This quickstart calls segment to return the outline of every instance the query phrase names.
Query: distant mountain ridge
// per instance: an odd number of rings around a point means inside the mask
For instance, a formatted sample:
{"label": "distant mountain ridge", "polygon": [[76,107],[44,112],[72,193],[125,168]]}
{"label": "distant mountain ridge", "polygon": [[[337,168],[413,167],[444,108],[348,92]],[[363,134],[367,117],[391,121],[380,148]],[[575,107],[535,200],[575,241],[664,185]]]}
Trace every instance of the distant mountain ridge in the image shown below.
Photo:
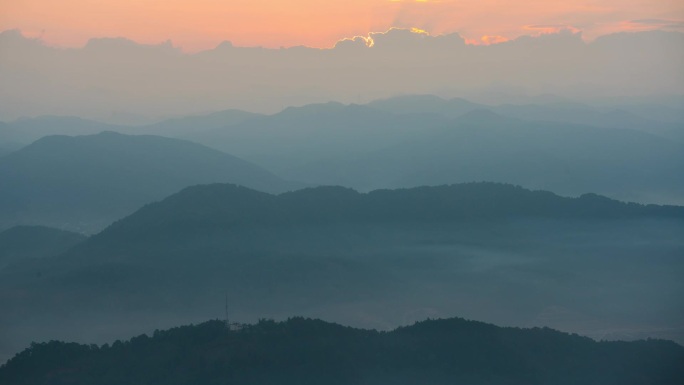
{"label": "distant mountain ridge", "polygon": [[94,135],[73,137],[63,136],[45,137],[22,149],[0,159],[0,226],[11,226],[17,224],[40,224],[88,232],[93,232],[130,213],[146,203],[160,199],[185,187],[201,183],[232,182],[272,192],[283,192],[295,186],[250,163],[225,153],[186,141],[154,136],[132,136],[109,132]]}
{"label": "distant mountain ridge", "polygon": [[59,135],[67,135],[71,136],[82,135],[91,135],[106,131],[121,131],[129,129],[123,126],[119,126],[81,118],[73,116],[41,116],[32,118],[23,118],[10,122],[3,122],[0,126],[0,142],[13,143],[24,146],[46,136]]}
{"label": "distant mountain ridge", "polygon": [[684,207],[672,206],[643,205],[616,201],[594,194],[585,194],[578,198],[565,198],[546,191],[531,191],[517,186],[493,183],[468,183],[464,184],[392,190],[378,190],[364,194],[342,187],[317,187],[273,195],[230,184],[216,184],[189,187],[159,202],[147,205],[128,217],[116,222],[99,234],[92,237],[86,244],[95,244],[106,240],[107,245],[119,237],[122,242],[128,236],[143,237],[147,234],[188,235],[198,232],[210,232],[222,229],[235,229],[279,225],[350,223],[423,222],[498,220],[508,218],[567,218],[571,219],[594,218],[601,219],[654,217],[684,219]]}
{"label": "distant mountain ridge", "polygon": [[[179,138],[186,137],[197,137],[199,141],[209,145],[226,146],[225,142],[213,143],[208,139],[209,131],[221,132],[234,125],[239,125],[253,119],[266,118],[251,127],[270,126],[281,120],[302,119],[311,116],[327,119],[344,112],[348,107],[352,109],[362,107],[380,112],[403,116],[417,115],[433,120],[440,116],[446,119],[454,119],[476,110],[487,109],[503,116],[531,121],[562,122],[609,128],[626,128],[644,131],[680,141],[684,140],[684,115],[678,113],[680,109],[664,105],[618,105],[611,107],[600,107],[571,102],[499,104],[487,104],[477,103],[461,98],[444,99],[434,95],[422,95],[418,94],[390,97],[358,105],[335,102],[309,104],[299,107],[288,107],[277,113],[265,115],[233,109],[169,118],[152,124],[132,125],[106,123],[74,116],[41,116],[0,123],[0,142],[11,143],[15,146],[28,144],[42,137],[52,135],[93,135],[107,130],[127,134],[145,134]],[[358,119],[347,123],[370,124]],[[426,120],[424,126],[435,125]],[[388,123],[397,123],[395,118]],[[331,124],[324,121],[323,126]]]}
{"label": "distant mountain ridge", "polygon": [[156,123],[143,125],[135,125],[113,124],[72,116],[42,116],[30,118],[23,118],[9,122],[0,122],[0,143],[17,143],[12,146],[17,148],[21,145],[27,145],[45,136],[62,135],[74,136],[81,135],[94,135],[106,131],[110,131],[123,134],[148,135],[156,135],[168,137],[177,137],[190,134],[194,132],[223,127],[243,122],[263,115],[238,110],[225,110],[205,114],[184,116],[175,118],[166,119]]}
{"label": "distant mountain ridge", "polygon": [[388,383],[404,385],[413,384],[502,384],[553,385],[576,384],[629,385],[633,384],[672,385],[684,381],[684,347],[668,341],[655,340],[631,342],[601,342],[548,329],[528,329],[506,328],[457,318],[430,320],[382,333],[372,330],[355,329],[313,319],[292,318],[282,322],[264,320],[232,332],[220,321],[212,321],[193,326],[179,327],[101,346],[59,342],[35,343],[0,367],[0,385],[28,385],[54,383],[113,385],[126,383],[203,384],[336,384],[343,385]]}
{"label": "distant mountain ridge", "polygon": [[478,181],[491,181],[516,184],[536,189],[548,190],[565,195],[575,195],[590,191],[624,200],[644,202],[654,201],[681,204],[684,181],[679,172],[684,166],[684,142],[678,142],[636,130],[603,128],[564,123],[534,122],[505,117],[488,110],[474,110],[444,125],[425,131],[421,135],[356,158],[329,164],[317,164],[298,170],[301,180],[306,176],[323,184],[340,184],[366,191],[382,188],[398,188]]}
{"label": "distant mountain ridge", "polygon": [[535,121],[551,121],[590,125],[600,127],[641,129],[648,130],[654,125],[665,127],[681,126],[684,121],[684,114],[677,115],[677,109],[663,105],[620,104],[604,106],[594,106],[571,101],[531,102],[523,100],[514,103],[492,104],[477,103],[463,98],[443,98],[433,95],[417,95],[397,96],[368,102],[368,107],[399,114],[424,113],[433,113],[442,115],[452,118],[457,118],[468,112],[479,109],[489,109],[504,116]]}
{"label": "distant mountain ridge", "polygon": [[[346,104],[331,102],[287,108],[276,114],[259,117],[229,126],[189,133],[182,138],[230,153],[263,166],[288,179],[293,179],[293,170],[312,164],[322,164],[353,159],[377,150],[421,135],[436,126],[442,126],[449,120],[445,117],[428,113],[401,115],[375,109],[365,105]],[[304,181],[310,183],[318,183],[315,178],[309,178]]]}

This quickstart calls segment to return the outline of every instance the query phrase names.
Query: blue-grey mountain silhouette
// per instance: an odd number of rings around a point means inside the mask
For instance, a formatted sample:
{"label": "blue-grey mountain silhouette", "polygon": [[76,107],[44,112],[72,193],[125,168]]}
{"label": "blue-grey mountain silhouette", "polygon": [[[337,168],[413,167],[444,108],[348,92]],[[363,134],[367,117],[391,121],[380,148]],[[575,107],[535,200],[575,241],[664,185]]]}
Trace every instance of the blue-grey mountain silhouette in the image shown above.
{"label": "blue-grey mountain silhouette", "polygon": [[146,203],[157,200],[184,187],[200,183],[231,182],[271,192],[285,191],[293,185],[254,165],[230,155],[188,141],[151,136],[131,136],[108,132],[95,135],[71,137],[65,136],[46,137],[0,159],[0,226],[7,227],[17,224],[39,224],[85,232],[93,232],[132,212]]}
{"label": "blue-grey mountain silhouette", "polygon": [[[679,256],[684,248],[680,235],[684,228],[684,207],[627,204],[589,193],[574,199],[502,184],[475,183],[460,185],[379,191],[363,194],[344,187],[319,187],[274,195],[234,185],[218,184],[189,187],[159,202],[148,204],[60,255],[41,259],[25,259],[0,272],[0,306],[0,324],[11,332],[0,345],[8,346],[2,354],[13,354],[33,340],[64,339],[99,343],[142,331],[210,318],[222,312],[225,293],[234,311],[246,320],[297,314],[330,318],[358,326],[386,328],[427,317],[460,315],[519,326],[546,325],[599,338],[663,337],[683,342],[684,333],[678,328],[680,283],[676,271],[683,269]],[[34,316],[42,311],[51,317]]]}

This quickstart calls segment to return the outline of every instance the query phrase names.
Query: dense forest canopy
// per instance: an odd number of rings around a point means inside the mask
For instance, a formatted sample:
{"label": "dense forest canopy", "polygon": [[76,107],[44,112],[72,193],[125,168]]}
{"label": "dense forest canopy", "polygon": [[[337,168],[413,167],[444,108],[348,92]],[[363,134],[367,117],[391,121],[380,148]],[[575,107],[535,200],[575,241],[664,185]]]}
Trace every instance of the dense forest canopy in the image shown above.
{"label": "dense forest canopy", "polygon": [[67,384],[296,384],[451,384],[458,383],[481,384],[600,384],[605,385],[654,384],[680,384],[684,379],[684,347],[666,341],[654,340],[631,342],[601,342],[544,328],[527,329],[507,328],[456,318],[424,321],[388,332],[356,329],[312,319],[292,318],[282,322],[264,320],[236,331],[228,329],[222,321],[212,321],[193,326],[179,327],[101,346],[59,342],[37,343],[17,355],[0,369],[0,385]]}

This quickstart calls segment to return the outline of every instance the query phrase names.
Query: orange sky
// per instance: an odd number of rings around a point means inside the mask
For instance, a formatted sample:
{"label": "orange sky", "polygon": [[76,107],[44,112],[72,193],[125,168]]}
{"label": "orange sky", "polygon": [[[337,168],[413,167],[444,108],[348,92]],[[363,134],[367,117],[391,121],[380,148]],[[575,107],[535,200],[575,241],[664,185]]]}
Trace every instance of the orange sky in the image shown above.
{"label": "orange sky", "polygon": [[625,30],[656,29],[684,30],[684,1],[679,0],[298,0],[16,0],[0,0],[0,30],[20,28],[26,36],[40,37],[48,44],[68,47],[81,46],[91,37],[126,37],[142,43],[157,43],[168,40],[190,52],[212,48],[225,39],[237,45],[274,47],[300,45],[329,48],[340,38],[386,30],[390,27],[418,27],[433,34],[459,32],[471,42],[496,42],[522,35],[548,32],[563,27],[581,30],[588,39],[607,33]]}

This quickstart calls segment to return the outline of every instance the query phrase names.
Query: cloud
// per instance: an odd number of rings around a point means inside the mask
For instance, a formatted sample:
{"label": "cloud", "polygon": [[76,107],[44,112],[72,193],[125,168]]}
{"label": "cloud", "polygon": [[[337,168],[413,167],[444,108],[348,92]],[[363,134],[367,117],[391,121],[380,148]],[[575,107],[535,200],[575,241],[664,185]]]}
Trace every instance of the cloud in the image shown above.
{"label": "cloud", "polygon": [[511,40],[503,36],[497,35],[486,35],[481,37],[482,44],[483,43],[487,45],[496,44],[497,44],[505,42]]}
{"label": "cloud", "polygon": [[636,20],[631,20],[627,23],[637,26],[641,26],[646,28],[669,29],[680,30],[684,29],[684,20],[660,19],[638,19]]}
{"label": "cloud", "polygon": [[523,26],[523,30],[531,31],[535,32],[539,34],[553,34],[565,31],[568,31],[574,33],[578,33],[582,30],[571,25],[565,24],[538,24],[536,25],[527,25]]}
{"label": "cloud", "polygon": [[[592,40],[600,35],[623,31],[653,29],[682,29],[681,20],[684,13],[684,0],[588,0],[584,1],[506,0],[288,0],[219,1],[215,0],[139,0],[134,2],[115,0],[15,0],[1,6],[0,29],[20,28],[32,36],[40,36],[51,45],[70,47],[82,46],[92,36],[126,36],[142,42],[153,43],[171,39],[187,52],[196,52],[213,47],[221,41],[230,40],[239,46],[288,47],[302,45],[317,47],[330,47],[345,36],[363,35],[369,31],[398,27],[405,28],[418,27],[435,35],[455,33],[482,44],[482,36],[500,36],[510,39],[532,33],[549,33],[564,27],[582,29],[584,39]],[[547,26],[544,30],[529,27]]]}
{"label": "cloud", "polygon": [[450,50],[464,45],[465,41],[459,34],[432,35],[426,31],[418,28],[397,28],[395,27],[383,32],[372,32],[365,36],[357,36],[342,39],[335,44],[334,49],[366,48],[370,48],[386,50],[396,49],[402,51],[410,49]]}
{"label": "cloud", "polygon": [[369,36],[363,37],[365,36],[353,36],[355,37],[341,39],[335,44],[334,49],[347,49],[362,48],[366,48],[373,47],[374,43],[373,39]]}
{"label": "cloud", "polygon": [[[521,89],[534,93],[552,93],[569,98],[662,94],[684,94],[684,75],[681,70],[684,33],[677,32],[620,34],[590,42],[566,28],[558,33],[545,33],[517,38],[501,45],[507,35],[481,34],[476,46],[468,45],[460,34],[432,34],[417,28],[392,29],[342,39],[331,49],[256,49],[225,43],[214,49],[192,54],[181,53],[170,44],[148,45],[125,39],[100,39],[78,49],[57,49],[42,45],[37,40],[24,38],[16,31],[0,33],[0,51],[9,58],[0,67],[0,77],[6,81],[0,89],[0,120],[10,120],[23,116],[48,115],[85,115],[90,118],[108,119],[114,111],[153,117],[234,108],[273,113],[285,106],[333,100],[344,102],[382,98],[399,94],[437,94],[449,97],[492,86]],[[530,31],[548,31],[567,27],[563,24],[530,25]]]}

